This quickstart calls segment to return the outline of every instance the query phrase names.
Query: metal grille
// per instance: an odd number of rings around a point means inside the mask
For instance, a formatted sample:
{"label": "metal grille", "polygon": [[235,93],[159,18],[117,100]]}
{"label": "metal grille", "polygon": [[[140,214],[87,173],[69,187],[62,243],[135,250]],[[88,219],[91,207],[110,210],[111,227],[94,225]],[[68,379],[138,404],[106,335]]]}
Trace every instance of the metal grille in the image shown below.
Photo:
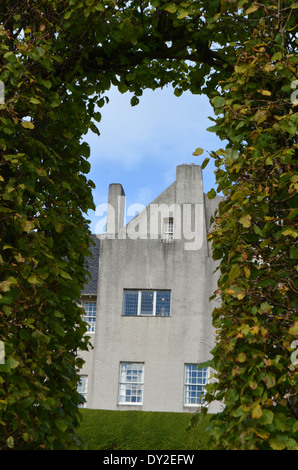
{"label": "metal grille", "polygon": [[171,298],[171,291],[167,290],[163,291],[143,290],[124,290],[124,294],[123,313],[124,316],[144,316],[148,315],[153,316],[170,316]]}
{"label": "metal grille", "polygon": [[134,316],[138,315],[138,291],[132,291],[128,290],[124,292],[124,315],[130,316]]}
{"label": "metal grille", "polygon": [[157,291],[156,294],[156,316],[169,316],[170,314],[171,291]]}
{"label": "metal grille", "polygon": [[152,291],[142,291],[141,296],[141,307],[140,314],[143,315],[153,315],[153,308],[154,296],[154,292]]}

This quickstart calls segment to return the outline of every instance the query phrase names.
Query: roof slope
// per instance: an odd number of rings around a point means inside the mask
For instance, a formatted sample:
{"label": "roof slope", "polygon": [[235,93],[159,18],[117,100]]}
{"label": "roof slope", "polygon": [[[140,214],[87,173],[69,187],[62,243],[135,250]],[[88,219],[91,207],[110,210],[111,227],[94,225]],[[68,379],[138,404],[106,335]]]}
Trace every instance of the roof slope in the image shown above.
{"label": "roof slope", "polygon": [[93,294],[96,295],[98,287],[98,276],[100,256],[100,239],[94,234],[90,236],[95,244],[91,243],[90,247],[91,257],[87,257],[87,268],[90,276],[87,281],[82,291],[83,295],[89,294],[89,295]]}

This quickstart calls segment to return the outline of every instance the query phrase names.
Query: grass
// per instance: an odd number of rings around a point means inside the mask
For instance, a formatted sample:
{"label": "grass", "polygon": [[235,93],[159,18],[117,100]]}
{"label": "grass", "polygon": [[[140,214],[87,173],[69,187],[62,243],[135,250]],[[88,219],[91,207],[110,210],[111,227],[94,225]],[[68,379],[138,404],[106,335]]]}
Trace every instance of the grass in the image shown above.
{"label": "grass", "polygon": [[210,418],[209,414],[199,428],[188,430],[189,421],[192,415],[187,413],[174,413],[131,411],[115,411],[101,410],[81,409],[82,421],[78,431],[84,440],[88,450],[209,450],[213,448],[210,442],[208,431],[206,431]]}

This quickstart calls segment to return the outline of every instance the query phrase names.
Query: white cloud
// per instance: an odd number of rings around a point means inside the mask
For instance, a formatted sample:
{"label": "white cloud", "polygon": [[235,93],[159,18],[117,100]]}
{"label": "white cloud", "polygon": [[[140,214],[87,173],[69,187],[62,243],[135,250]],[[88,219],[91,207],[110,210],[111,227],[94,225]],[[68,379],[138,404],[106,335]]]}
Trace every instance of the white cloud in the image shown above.
{"label": "white cloud", "polygon": [[[129,170],[146,158],[161,159],[171,161],[173,153],[181,154],[181,158],[191,157],[195,148],[204,144],[208,148],[205,130],[211,123],[207,118],[211,112],[211,108],[205,96],[186,94],[179,98],[175,97],[171,88],[165,88],[164,90],[146,91],[140,99],[139,105],[131,108],[130,101],[131,95],[127,93],[122,95],[117,90],[113,89],[110,94],[110,102],[101,109],[102,119],[98,126],[101,133],[100,137],[93,134],[88,134],[87,139],[92,148],[91,160],[93,164],[107,162],[111,164],[117,163],[124,169]],[[208,133],[209,142],[212,134]],[[188,156],[184,154],[186,148]]]}
{"label": "white cloud", "polygon": [[[206,97],[185,92],[180,98],[174,97],[173,88],[169,87],[162,90],[150,91],[145,91],[137,106],[131,107],[130,102],[131,94],[127,93],[122,95],[114,88],[109,94],[110,102],[100,109],[102,120],[97,125],[101,133],[99,137],[92,133],[87,135],[86,139],[92,149],[90,158],[91,170],[88,176],[96,184],[96,188],[93,192],[95,205],[107,202],[108,192],[109,183],[122,183],[127,197],[127,204],[139,203],[147,205],[176,179],[176,166],[183,163],[193,163],[200,164],[208,154],[206,153],[199,157],[193,157],[193,152],[198,147],[208,150],[216,150],[223,145],[214,133],[207,132],[206,128],[212,125],[207,116],[212,116],[212,109]],[[214,167],[210,162],[204,171],[204,191],[209,190],[214,184]],[[89,216],[92,220],[91,229],[93,230],[96,223],[95,213],[90,212]]]}

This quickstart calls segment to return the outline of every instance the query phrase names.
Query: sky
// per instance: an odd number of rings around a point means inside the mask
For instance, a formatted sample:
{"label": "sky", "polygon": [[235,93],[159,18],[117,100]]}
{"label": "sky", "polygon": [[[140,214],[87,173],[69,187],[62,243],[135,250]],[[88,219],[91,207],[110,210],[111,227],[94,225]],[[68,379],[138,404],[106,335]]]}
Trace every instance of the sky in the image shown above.
{"label": "sky", "polygon": [[[103,218],[102,205],[107,203],[109,183],[121,183],[126,195],[126,209],[133,204],[139,204],[146,206],[171,184],[176,180],[176,166],[185,163],[192,163],[201,165],[205,158],[210,156],[207,151],[216,150],[223,147],[223,142],[212,132],[207,132],[207,128],[213,125],[212,121],[208,118],[213,116],[212,108],[207,98],[202,95],[193,95],[189,92],[185,92],[181,97],[175,97],[173,88],[171,86],[155,91],[145,90],[138,105],[133,107],[130,105],[131,93],[120,94],[115,87],[108,92],[109,102],[100,109],[102,117],[101,122],[96,124],[100,132],[100,136],[90,132],[83,138],[90,145],[91,153],[89,160],[91,168],[88,178],[94,182],[93,197],[97,210],[88,212],[87,217],[90,221],[90,228],[92,233],[99,233]],[[214,166],[212,158],[203,171],[203,187],[205,193],[215,186]],[[197,147],[204,149],[204,153],[199,156],[192,156]]]}

